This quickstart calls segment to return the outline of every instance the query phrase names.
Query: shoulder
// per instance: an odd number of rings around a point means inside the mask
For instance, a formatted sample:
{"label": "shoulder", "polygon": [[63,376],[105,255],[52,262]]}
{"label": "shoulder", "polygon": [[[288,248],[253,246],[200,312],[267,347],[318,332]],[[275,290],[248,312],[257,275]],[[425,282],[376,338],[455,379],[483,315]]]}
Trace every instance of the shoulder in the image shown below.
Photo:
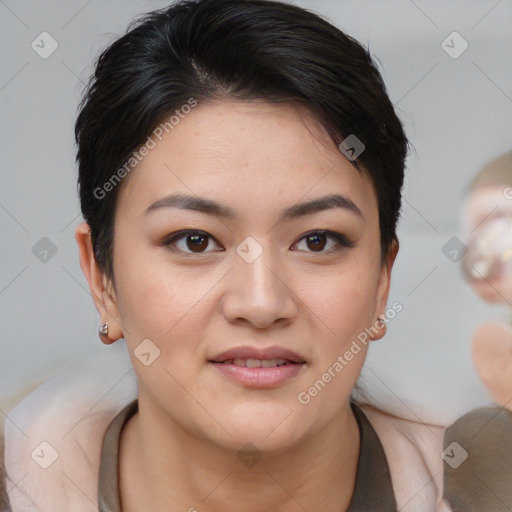
{"label": "shoulder", "polygon": [[2,511],[11,512],[9,506],[9,502],[7,494],[7,481],[5,472],[4,461],[4,442],[3,427],[0,431],[0,510]]}
{"label": "shoulder", "polygon": [[471,410],[447,428],[445,439],[446,460],[445,469],[445,497],[454,510],[463,510],[467,512],[477,512],[483,510],[495,512],[503,512],[512,510],[512,411],[495,406]]}
{"label": "shoulder", "polygon": [[7,491],[13,512],[29,512],[42,510],[97,511],[97,490],[101,449],[104,433],[113,419],[137,394],[136,378],[129,362],[111,359],[108,355],[103,362],[98,364],[89,359],[66,369],[44,383],[24,398],[9,411],[5,424],[5,466],[7,474]]}
{"label": "shoulder", "polygon": [[369,405],[361,405],[363,412],[367,415],[381,441],[388,461],[399,510],[420,512],[425,511],[503,512],[512,510],[512,411],[494,406],[475,409],[462,416],[448,426],[441,426],[407,420],[388,414]]}
{"label": "shoulder", "polygon": [[451,510],[443,499],[443,460],[441,456],[443,449],[443,441],[446,427],[407,420],[384,412],[368,404],[360,406],[375,430],[382,444],[389,466],[398,508],[401,512],[442,512]]}

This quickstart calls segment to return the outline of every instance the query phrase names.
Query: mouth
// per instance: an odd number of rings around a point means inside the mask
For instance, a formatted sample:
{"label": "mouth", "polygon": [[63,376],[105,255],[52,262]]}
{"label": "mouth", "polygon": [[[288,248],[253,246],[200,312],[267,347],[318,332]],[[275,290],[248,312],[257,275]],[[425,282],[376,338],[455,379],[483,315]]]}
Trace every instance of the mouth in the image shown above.
{"label": "mouth", "polygon": [[298,363],[284,359],[235,359],[229,359],[217,364],[231,364],[239,367],[256,368],[271,368],[283,366],[291,364],[300,364]]}
{"label": "mouth", "polygon": [[226,351],[207,361],[224,376],[245,387],[256,389],[275,388],[292,378],[298,375],[307,364],[306,360],[294,352],[280,347],[272,347],[265,349],[256,349],[252,347],[239,347]]}
{"label": "mouth", "polygon": [[271,362],[273,366],[295,363],[302,364],[306,363],[306,360],[298,354],[286,348],[275,346],[265,348],[265,349],[247,346],[239,346],[223,352],[212,358],[209,362],[216,363],[224,363],[228,362],[240,366],[254,367],[263,366],[257,362]]}

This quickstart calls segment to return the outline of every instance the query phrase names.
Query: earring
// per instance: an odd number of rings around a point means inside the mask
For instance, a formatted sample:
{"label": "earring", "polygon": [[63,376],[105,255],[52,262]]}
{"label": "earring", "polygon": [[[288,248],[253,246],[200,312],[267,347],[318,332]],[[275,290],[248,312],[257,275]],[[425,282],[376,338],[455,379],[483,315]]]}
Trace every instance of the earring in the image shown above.
{"label": "earring", "polygon": [[108,323],[100,323],[99,326],[99,334],[104,334],[104,335],[108,334]]}
{"label": "earring", "polygon": [[[382,325],[376,329],[378,329],[382,332],[380,333],[384,333],[386,329],[386,325],[384,322],[382,317],[380,315],[378,318],[377,316],[377,320],[376,324],[379,323]],[[372,334],[370,335],[370,339],[373,340],[377,339],[381,338],[384,334],[382,334],[377,338],[377,334]],[[375,327],[372,328],[375,329]],[[384,331],[381,330],[384,329]]]}

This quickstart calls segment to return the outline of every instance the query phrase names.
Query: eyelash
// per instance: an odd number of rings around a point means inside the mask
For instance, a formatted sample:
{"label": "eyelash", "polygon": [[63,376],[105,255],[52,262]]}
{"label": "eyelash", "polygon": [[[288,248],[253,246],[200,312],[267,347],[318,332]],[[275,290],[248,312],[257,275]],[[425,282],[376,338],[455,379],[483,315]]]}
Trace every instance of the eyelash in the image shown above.
{"label": "eyelash", "polygon": [[[311,236],[318,235],[325,235],[329,238],[333,239],[337,245],[333,248],[327,251],[306,251],[314,254],[327,254],[340,251],[344,249],[349,249],[355,246],[354,242],[349,240],[343,235],[334,231],[324,230],[314,230],[305,234],[294,243],[295,244]],[[163,240],[161,244],[172,251],[178,251],[189,256],[197,256],[204,255],[211,251],[198,252],[196,253],[183,251],[171,246],[178,241],[187,237],[187,236],[200,235],[214,240],[219,245],[211,235],[203,231],[197,230],[184,230],[170,235]]]}

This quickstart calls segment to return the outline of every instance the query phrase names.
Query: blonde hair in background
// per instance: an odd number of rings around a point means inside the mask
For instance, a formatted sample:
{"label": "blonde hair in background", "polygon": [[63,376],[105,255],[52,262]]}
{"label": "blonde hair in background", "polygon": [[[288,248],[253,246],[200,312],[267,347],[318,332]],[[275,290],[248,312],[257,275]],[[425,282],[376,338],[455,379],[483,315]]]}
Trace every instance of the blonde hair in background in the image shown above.
{"label": "blonde hair in background", "polygon": [[497,185],[502,184],[512,186],[512,150],[502,154],[489,162],[480,170],[467,187],[466,192],[470,192],[478,187],[488,185]]}

